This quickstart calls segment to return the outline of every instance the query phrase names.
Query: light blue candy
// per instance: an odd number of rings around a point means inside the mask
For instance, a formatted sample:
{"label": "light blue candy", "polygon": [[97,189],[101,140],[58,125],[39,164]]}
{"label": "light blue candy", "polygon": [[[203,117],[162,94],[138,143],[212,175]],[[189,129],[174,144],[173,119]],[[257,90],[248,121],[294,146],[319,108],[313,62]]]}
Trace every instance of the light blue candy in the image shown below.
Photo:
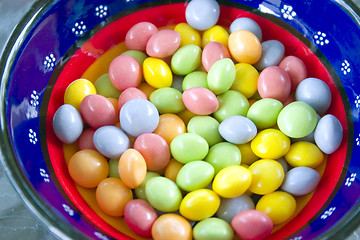
{"label": "light blue candy", "polygon": [[227,118],[220,123],[219,128],[219,132],[222,137],[227,141],[234,144],[242,144],[246,143],[250,141],[255,137],[257,133],[257,129],[255,124],[249,119],[245,117],[237,115],[236,116],[232,116]]}
{"label": "light blue candy", "polygon": [[137,98],[129,101],[124,104],[121,109],[119,115],[120,123],[123,130],[130,135],[136,137],[144,133],[150,133],[154,131],[157,127],[159,123],[159,113],[157,109],[154,104],[147,100],[139,98]]}
{"label": "light blue candy", "polygon": [[343,129],[339,120],[334,116],[330,114],[327,114],[320,119],[318,123],[314,133],[314,137],[316,145],[320,148],[320,150],[327,154],[330,154],[337,150],[341,143],[343,135]]}
{"label": "light blue candy", "polygon": [[130,146],[130,141],[127,135],[119,128],[115,126],[105,126],[98,128],[95,132],[93,137],[93,141],[96,149],[102,154],[106,157],[116,159],[114,158],[118,159],[124,151],[125,152]]}
{"label": "light blue candy", "polygon": [[205,30],[210,28],[216,24],[219,18],[220,10],[219,4],[214,0],[191,0],[186,8],[185,14],[186,20],[189,25],[195,29],[200,30]]}
{"label": "light blue candy", "polygon": [[284,45],[279,41],[277,40],[269,40],[261,43],[262,53],[260,58],[256,64],[254,65],[257,70],[261,71],[267,67],[273,66],[277,66],[281,61],[282,60],[284,55],[285,49]]}
{"label": "light blue candy", "polygon": [[249,18],[245,17],[241,17],[234,20],[231,24],[229,29],[231,34],[233,32],[234,32],[238,30],[246,30],[251,32],[256,35],[260,42],[262,41],[262,31],[259,25],[253,20]]}
{"label": "light blue candy", "polygon": [[57,110],[53,118],[53,129],[57,137],[64,143],[69,144],[74,142],[78,139],[81,134],[83,130],[83,121],[80,113],[76,108],[69,104],[64,104]]}
{"label": "light blue candy", "polygon": [[232,219],[239,213],[243,211],[251,209],[255,209],[255,205],[253,200],[246,193],[237,197],[231,198],[222,198],[220,204],[220,205],[216,214],[216,216],[222,219],[231,224]]}

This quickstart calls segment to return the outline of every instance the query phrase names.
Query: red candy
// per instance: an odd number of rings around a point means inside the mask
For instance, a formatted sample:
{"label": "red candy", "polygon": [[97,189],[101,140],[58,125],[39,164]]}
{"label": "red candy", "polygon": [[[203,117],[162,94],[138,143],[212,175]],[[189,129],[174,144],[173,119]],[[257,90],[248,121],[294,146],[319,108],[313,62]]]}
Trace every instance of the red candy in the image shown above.
{"label": "red candy", "polygon": [[138,61],[133,57],[129,55],[121,55],[113,59],[109,67],[109,76],[112,83],[116,88],[122,91],[130,87],[137,87],[140,83],[142,79],[142,69]]}

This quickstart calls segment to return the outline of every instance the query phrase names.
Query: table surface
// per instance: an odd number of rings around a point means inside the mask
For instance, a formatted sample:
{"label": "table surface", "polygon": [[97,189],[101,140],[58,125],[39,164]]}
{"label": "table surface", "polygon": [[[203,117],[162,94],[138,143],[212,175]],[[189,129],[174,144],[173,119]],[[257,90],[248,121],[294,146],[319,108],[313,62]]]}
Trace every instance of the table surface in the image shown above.
{"label": "table surface", "polygon": [[[0,239],[15,240],[25,236],[27,240],[46,240],[58,239],[49,232],[46,226],[36,219],[28,209],[27,209],[9,181],[0,163]],[[5,44],[12,31],[18,22],[35,1],[36,0],[0,0],[0,52],[2,52]],[[360,240],[360,229],[357,229],[352,235],[347,238],[347,240]],[[356,3],[360,4],[360,0],[355,0]]]}

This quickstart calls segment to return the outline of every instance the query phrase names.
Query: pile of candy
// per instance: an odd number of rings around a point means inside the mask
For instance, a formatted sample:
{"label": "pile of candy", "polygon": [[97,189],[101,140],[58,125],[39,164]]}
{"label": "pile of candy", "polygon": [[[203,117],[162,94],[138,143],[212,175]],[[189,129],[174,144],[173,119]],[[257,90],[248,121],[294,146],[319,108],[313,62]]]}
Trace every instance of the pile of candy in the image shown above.
{"label": "pile of candy", "polygon": [[128,30],[125,40],[128,50],[111,61],[108,74],[103,75],[94,83],[84,79],[77,79],[66,88],[63,104],[56,112],[53,119],[53,128],[57,137],[66,144],[78,141],[79,151],[72,156],[68,164],[69,174],[77,184],[86,188],[96,188],[96,200],[100,208],[109,215],[123,217],[130,229],[140,236],[158,239],[233,239],[235,233],[242,239],[260,239],[269,235],[275,225],[283,223],[292,218],[296,209],[296,196],[306,195],[314,191],[320,180],[320,174],[314,169],[323,162],[326,154],[331,154],[341,145],[343,128],[336,117],[326,113],[331,103],[331,92],[326,83],[316,78],[308,78],[306,68],[302,60],[294,56],[284,56],[285,49],[282,43],[276,40],[262,41],[262,31],[256,22],[246,17],[235,19],[228,30],[216,24],[219,17],[219,4],[214,0],[193,0],[186,6],[186,23],[180,23],[173,28],[159,29],[151,22],[140,22]]}

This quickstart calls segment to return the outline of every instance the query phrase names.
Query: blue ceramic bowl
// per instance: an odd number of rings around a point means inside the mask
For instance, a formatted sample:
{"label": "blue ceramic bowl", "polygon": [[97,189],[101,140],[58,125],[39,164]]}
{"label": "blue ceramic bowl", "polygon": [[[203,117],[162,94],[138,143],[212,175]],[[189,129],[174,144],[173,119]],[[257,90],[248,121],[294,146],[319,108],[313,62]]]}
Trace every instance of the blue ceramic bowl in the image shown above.
{"label": "blue ceramic bowl", "polygon": [[[82,196],[94,194],[76,187],[68,175],[65,160],[67,156],[61,143],[55,138],[51,128],[51,118],[58,106],[62,104],[62,95],[68,83],[80,77],[90,75],[95,72],[94,78],[106,71],[98,62],[109,60],[110,52],[118,47],[130,26],[137,22],[145,20],[150,21],[160,27],[184,21],[184,11],[186,3],[180,1],[122,0],[63,0],[45,1],[39,0],[18,25],[8,43],[0,63],[1,77],[1,148],[4,168],[19,194],[33,213],[53,232],[62,239],[131,239],[136,237],[127,228],[124,222],[115,224],[103,219],[91,202],[84,200]],[[293,239],[342,238],[353,231],[360,223],[359,209],[360,191],[359,171],[360,137],[359,131],[360,83],[358,79],[360,75],[360,59],[358,55],[360,51],[360,21],[358,8],[349,1],[332,1],[310,0],[305,1],[275,0],[236,0],[232,1],[220,0],[221,10],[220,24],[228,26],[235,17],[244,16],[252,17],[259,22],[264,31],[264,40],[274,38],[283,42],[287,49],[287,54],[297,55],[304,60],[312,77],[324,78],[332,90],[333,98],[331,112],[338,116],[344,128],[344,138],[340,149],[329,157],[323,169],[323,176],[318,188],[307,200],[308,204],[290,221],[269,237],[273,239],[286,238]]]}

